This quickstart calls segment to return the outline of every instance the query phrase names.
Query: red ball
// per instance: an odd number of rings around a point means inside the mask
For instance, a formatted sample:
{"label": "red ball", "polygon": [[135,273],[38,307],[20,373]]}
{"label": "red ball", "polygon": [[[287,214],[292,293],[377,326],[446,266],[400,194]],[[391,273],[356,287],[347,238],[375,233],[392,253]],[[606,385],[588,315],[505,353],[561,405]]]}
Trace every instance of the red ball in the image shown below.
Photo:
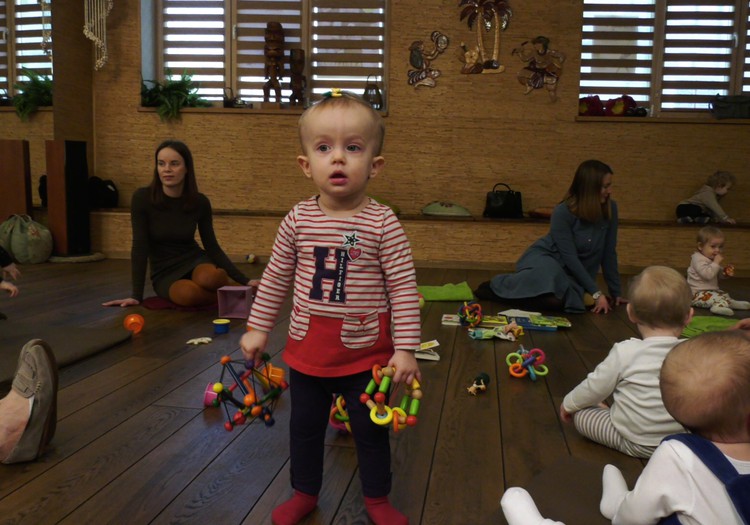
{"label": "red ball", "polygon": [[224,427],[227,431],[231,431],[233,430],[233,426],[231,422],[230,421],[226,421],[228,422],[225,422]]}
{"label": "red ball", "polygon": [[385,394],[381,392],[377,392],[374,396],[374,401],[379,404],[384,403],[386,399],[386,398]]}
{"label": "red ball", "polygon": [[370,400],[370,396],[366,393],[362,393],[359,398],[360,402],[363,404],[367,404],[367,400],[368,402]]}
{"label": "red ball", "polygon": [[406,417],[406,422],[407,426],[412,426],[410,427],[416,426],[416,425],[418,421],[417,416],[411,415]]}
{"label": "red ball", "polygon": [[234,416],[233,420],[235,425],[241,425],[245,423],[246,422],[246,418],[244,414],[242,412],[238,411]]}
{"label": "red ball", "polygon": [[137,334],[141,332],[145,324],[145,320],[141,315],[137,314],[130,314],[125,317],[123,323],[124,327],[129,331],[133,332],[133,334]]}

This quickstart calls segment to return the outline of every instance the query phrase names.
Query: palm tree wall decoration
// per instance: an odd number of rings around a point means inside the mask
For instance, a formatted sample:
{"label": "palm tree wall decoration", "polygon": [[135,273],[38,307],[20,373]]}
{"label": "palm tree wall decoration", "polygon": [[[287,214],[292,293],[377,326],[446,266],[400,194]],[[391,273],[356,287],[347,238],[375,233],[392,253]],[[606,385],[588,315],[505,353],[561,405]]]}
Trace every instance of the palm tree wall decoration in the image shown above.
{"label": "palm tree wall decoration", "polygon": [[[500,32],[506,29],[512,16],[512,10],[506,0],[460,0],[459,7],[463,8],[460,15],[460,21],[466,20],[468,27],[476,31],[477,47],[480,61],[484,70],[492,70],[503,71],[505,68],[499,64]],[[488,32],[494,28],[494,37],[492,57],[488,60],[483,42],[482,29]]]}

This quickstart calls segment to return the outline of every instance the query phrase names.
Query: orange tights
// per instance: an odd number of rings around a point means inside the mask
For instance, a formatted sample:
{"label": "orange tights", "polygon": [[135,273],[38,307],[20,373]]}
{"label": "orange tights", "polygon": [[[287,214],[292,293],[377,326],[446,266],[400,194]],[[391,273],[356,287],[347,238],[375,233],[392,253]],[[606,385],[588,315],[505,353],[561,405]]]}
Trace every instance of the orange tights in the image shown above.
{"label": "orange tights", "polygon": [[214,303],[217,299],[216,291],[230,282],[226,271],[212,264],[204,263],[195,267],[192,272],[190,279],[181,279],[173,283],[169,289],[169,297],[172,302],[181,306],[200,306]]}

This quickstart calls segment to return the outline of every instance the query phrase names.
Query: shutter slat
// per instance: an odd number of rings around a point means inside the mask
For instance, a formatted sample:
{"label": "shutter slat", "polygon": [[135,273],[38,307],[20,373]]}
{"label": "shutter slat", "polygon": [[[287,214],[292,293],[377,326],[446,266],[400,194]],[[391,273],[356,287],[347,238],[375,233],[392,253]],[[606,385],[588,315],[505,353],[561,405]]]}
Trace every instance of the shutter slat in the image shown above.
{"label": "shutter slat", "polygon": [[[289,95],[289,49],[300,47],[306,49],[307,73],[307,96],[324,88],[339,87],[361,92],[367,75],[385,79],[385,0],[309,0],[310,13],[303,17],[301,0],[234,0],[236,7],[230,10],[223,0],[204,1],[198,0],[160,0],[159,8],[162,15],[164,40],[161,44],[164,64],[173,64],[172,70],[181,70],[182,65],[193,64],[189,69],[195,78],[201,75],[220,75],[227,69],[222,85],[234,85],[236,93],[251,101],[262,100],[262,88],[266,81],[264,49],[266,23],[271,20],[280,22],[284,30],[283,76],[280,80],[284,98]],[[201,91],[220,84],[216,80],[200,81]],[[232,42],[225,42],[226,27],[234,27]],[[218,13],[205,14],[197,10],[201,7],[218,9]],[[303,19],[310,19],[310,27],[305,31],[301,26]],[[302,33],[309,35],[310,43],[301,42]],[[231,48],[236,56],[223,56],[225,50]],[[220,27],[205,27],[204,21],[209,21]],[[381,80],[381,90],[386,91]]]}

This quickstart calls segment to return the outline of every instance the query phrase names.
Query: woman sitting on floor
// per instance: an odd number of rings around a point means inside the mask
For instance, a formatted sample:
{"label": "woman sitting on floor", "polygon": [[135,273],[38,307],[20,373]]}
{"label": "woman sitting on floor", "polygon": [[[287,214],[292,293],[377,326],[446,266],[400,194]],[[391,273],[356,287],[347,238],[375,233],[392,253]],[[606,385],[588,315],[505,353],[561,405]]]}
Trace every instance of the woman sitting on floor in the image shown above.
{"label": "woman sitting on floor", "polygon": [[[229,283],[229,278],[246,286],[250,281],[229,259],[219,245],[213,229],[211,204],[208,198],[198,191],[192,155],[187,146],[180,141],[165,141],[156,149],[154,174],[150,186],[136,190],[132,198],[131,213],[133,240],[131,253],[132,275],[132,295],[128,298],[104,302],[103,306],[137,306],[143,299],[147,263],[150,263],[152,284],[157,295],[178,305],[191,307],[212,304],[217,300],[216,291]],[[196,228],[199,232],[204,249],[195,241]]]}
{"label": "woman sitting on floor", "polygon": [[[482,300],[524,299],[524,306],[551,309],[562,309],[567,312],[578,313],[585,311],[584,293],[591,294],[594,313],[608,313],[614,305],[622,304],[627,301],[622,297],[616,250],[618,215],[616,203],[610,199],[612,180],[612,168],[597,160],[586,160],[578,167],[573,181],[562,202],[555,207],[551,216],[549,233],[530,246],[517,262],[515,273],[498,275],[479,286],[475,293]],[[609,290],[610,299],[600,291],[596,279],[600,266]]]}

